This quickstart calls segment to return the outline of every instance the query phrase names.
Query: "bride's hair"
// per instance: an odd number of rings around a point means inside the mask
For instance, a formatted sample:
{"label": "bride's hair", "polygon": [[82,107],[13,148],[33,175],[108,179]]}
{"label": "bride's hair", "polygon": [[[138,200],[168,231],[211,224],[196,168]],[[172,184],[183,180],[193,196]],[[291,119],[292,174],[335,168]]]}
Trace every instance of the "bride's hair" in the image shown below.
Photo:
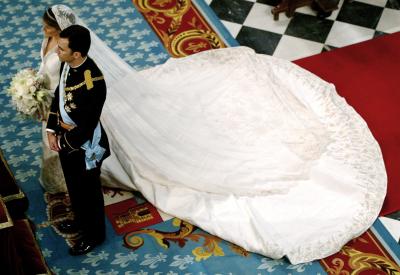
{"label": "bride's hair", "polygon": [[43,21],[48,25],[57,29],[57,30],[61,30],[60,26],[58,24],[55,16],[51,8],[48,8],[44,13],[42,17]]}

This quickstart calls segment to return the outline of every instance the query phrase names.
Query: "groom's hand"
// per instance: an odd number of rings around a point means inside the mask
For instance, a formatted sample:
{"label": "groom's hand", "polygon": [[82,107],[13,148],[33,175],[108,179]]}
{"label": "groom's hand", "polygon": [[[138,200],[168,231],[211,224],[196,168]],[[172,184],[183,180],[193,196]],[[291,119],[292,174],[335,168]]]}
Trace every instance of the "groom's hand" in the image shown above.
{"label": "groom's hand", "polygon": [[53,133],[47,132],[47,135],[50,149],[54,151],[59,152],[61,149],[58,144],[58,137]]}

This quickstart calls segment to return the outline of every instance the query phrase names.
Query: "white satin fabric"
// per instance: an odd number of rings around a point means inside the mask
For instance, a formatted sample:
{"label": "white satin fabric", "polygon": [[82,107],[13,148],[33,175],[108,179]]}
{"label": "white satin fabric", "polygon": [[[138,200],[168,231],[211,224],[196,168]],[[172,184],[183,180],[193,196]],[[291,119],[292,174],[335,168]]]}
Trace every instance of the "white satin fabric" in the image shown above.
{"label": "white satin fabric", "polygon": [[53,48],[48,50],[45,56],[44,51],[46,48],[49,38],[44,38],[42,42],[40,54],[41,58],[41,62],[38,73],[44,75],[45,84],[45,88],[50,90],[54,92],[54,91],[58,85],[60,76],[60,67],[61,63],[58,57],[57,52],[57,47],[53,47]]}
{"label": "white satin fabric", "polygon": [[170,59],[167,63],[142,72],[136,72],[92,32],[92,44],[89,54],[100,67],[105,77],[108,88],[107,100],[103,110],[102,121],[110,141],[112,156],[103,162],[102,173],[125,189],[137,189],[154,205],[165,212],[194,224],[211,233],[251,251],[273,258],[287,257],[294,264],[320,259],[337,252],[349,240],[361,234],[371,226],[380,211],[386,192],[386,173],[380,149],[364,121],[336,92],[334,86],[290,62],[254,53],[251,49],[243,47],[214,50],[179,59]]}
{"label": "white satin fabric", "polygon": [[[66,185],[59,158],[58,153],[49,149],[49,147],[46,129],[46,124],[45,120],[42,124],[42,137],[43,141],[42,150],[42,161],[39,181],[46,192],[53,194],[61,192],[66,192]],[[50,49],[44,56],[44,50],[47,46],[48,38],[44,38],[42,44],[40,52],[41,58],[41,62],[38,73],[44,75],[45,84],[45,88],[53,92],[53,94],[59,82],[59,75],[61,63],[56,52],[57,47]]]}
{"label": "white satin fabric", "polygon": [[[380,149],[364,121],[336,92],[333,86],[290,62],[254,53],[251,49],[239,47],[205,52],[181,59],[170,59],[167,63],[140,73],[132,72],[109,87],[103,119],[113,150],[114,158],[105,162],[104,171],[141,192],[152,203],[165,212],[190,222],[211,233],[251,251],[275,258],[287,256],[291,263],[295,264],[323,258],[336,252],[349,240],[359,235],[369,228],[379,213],[386,191],[386,173]],[[115,169],[110,171],[109,162]]]}

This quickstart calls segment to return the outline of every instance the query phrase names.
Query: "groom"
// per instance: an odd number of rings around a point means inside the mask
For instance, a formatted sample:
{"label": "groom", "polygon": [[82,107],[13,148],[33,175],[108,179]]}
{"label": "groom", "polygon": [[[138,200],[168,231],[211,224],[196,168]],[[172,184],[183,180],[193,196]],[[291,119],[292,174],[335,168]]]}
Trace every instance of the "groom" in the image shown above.
{"label": "groom", "polygon": [[66,229],[75,229],[80,231],[82,238],[68,251],[72,255],[80,255],[85,254],[104,241],[105,235],[104,201],[100,181],[100,170],[103,160],[110,155],[109,146],[107,136],[100,122],[101,113],[106,97],[106,85],[102,73],[93,60],[87,56],[91,42],[89,30],[79,25],[73,25],[61,31],[58,43],[58,57],[62,63],[60,81],[55,93],[47,123],[47,133],[50,149],[59,152],[62,167],[74,215],[74,222],[65,222],[59,225]]}

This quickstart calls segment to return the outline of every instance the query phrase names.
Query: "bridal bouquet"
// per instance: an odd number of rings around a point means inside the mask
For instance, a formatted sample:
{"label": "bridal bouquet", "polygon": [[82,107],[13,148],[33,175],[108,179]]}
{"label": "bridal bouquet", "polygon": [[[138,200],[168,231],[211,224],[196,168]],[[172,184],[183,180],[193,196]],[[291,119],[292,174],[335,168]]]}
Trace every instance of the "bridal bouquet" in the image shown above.
{"label": "bridal bouquet", "polygon": [[39,74],[33,69],[28,68],[20,71],[13,77],[9,88],[8,92],[11,96],[12,102],[16,107],[17,111],[29,117],[39,120],[45,119],[51,103],[52,98],[51,91],[44,88],[44,80],[43,76]]}

